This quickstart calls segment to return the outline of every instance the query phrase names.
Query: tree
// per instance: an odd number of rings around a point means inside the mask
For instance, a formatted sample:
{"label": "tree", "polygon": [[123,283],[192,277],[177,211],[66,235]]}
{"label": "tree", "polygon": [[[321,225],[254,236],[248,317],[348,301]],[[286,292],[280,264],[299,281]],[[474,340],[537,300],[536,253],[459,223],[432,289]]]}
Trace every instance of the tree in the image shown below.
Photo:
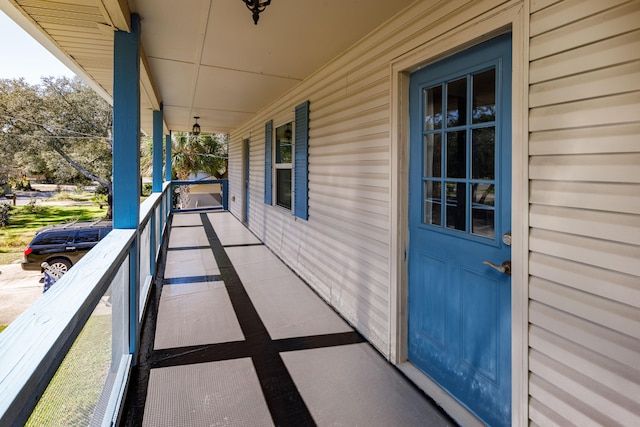
{"label": "tree", "polygon": [[174,175],[180,180],[188,180],[192,174],[205,173],[217,179],[223,178],[227,176],[228,148],[228,135],[224,134],[201,134],[197,136],[187,133],[176,132],[172,134],[172,163]]}
{"label": "tree", "polygon": [[[217,179],[227,177],[228,155],[228,135],[222,134],[206,134],[194,135],[187,133],[176,132],[172,134],[172,175],[179,180],[187,180],[193,175],[197,175],[202,172]],[[177,190],[179,197],[179,205],[184,206],[189,206],[189,186],[180,186]]]}
{"label": "tree", "polygon": [[112,148],[111,131],[113,118],[111,106],[78,78],[50,78],[43,78],[40,85],[29,85],[22,79],[0,79],[0,142],[3,148],[2,162],[32,174],[40,174],[57,183],[76,183],[89,180],[102,184],[112,194]]}

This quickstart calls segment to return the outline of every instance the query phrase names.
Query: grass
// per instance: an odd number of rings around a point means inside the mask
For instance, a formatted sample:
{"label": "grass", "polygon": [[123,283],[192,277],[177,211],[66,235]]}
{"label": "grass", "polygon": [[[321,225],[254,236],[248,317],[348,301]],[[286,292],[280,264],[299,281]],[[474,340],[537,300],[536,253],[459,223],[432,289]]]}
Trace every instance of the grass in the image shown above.
{"label": "grass", "polygon": [[8,225],[0,230],[0,264],[9,264],[21,259],[23,251],[33,237],[36,230],[45,226],[74,221],[88,221],[103,218],[106,213],[106,207],[102,208],[94,205],[64,206],[35,205],[37,206],[25,205],[13,210]]}
{"label": "grass", "polygon": [[6,329],[8,325],[0,325],[0,333],[5,329]]}

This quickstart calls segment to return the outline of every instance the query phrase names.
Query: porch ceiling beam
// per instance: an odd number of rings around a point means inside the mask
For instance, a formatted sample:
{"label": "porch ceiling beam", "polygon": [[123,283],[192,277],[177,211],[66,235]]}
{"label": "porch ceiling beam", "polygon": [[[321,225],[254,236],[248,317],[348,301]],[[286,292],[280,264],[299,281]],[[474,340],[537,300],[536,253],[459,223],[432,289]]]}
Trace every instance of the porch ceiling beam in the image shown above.
{"label": "porch ceiling beam", "polygon": [[103,13],[106,13],[105,19],[117,30],[129,32],[131,31],[131,14],[127,0],[101,0],[100,3],[103,8]]}
{"label": "porch ceiling beam", "polygon": [[142,43],[141,41],[140,52],[140,81],[144,95],[148,101],[152,108],[152,110],[160,110],[160,106],[162,101],[157,89],[157,87],[153,79],[147,57]]}

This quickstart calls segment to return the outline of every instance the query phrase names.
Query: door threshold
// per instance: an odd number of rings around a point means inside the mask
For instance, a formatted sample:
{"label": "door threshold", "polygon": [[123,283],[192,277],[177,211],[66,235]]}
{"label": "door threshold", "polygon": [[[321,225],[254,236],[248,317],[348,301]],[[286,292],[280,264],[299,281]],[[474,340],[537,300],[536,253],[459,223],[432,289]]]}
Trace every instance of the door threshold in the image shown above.
{"label": "door threshold", "polygon": [[451,395],[409,361],[400,364],[396,365],[398,369],[418,387],[422,390],[435,401],[437,405],[441,406],[447,414],[453,418],[459,425],[467,427],[481,427],[486,425]]}

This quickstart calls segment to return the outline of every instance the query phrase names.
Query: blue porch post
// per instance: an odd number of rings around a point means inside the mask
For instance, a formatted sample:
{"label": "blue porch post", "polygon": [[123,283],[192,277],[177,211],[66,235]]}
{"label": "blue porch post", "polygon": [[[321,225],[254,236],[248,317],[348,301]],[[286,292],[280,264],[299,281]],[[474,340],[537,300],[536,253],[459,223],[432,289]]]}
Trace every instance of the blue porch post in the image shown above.
{"label": "blue porch post", "polygon": [[[135,13],[131,18],[131,32],[117,31],[114,34],[113,117],[114,122],[113,171],[113,225],[115,229],[133,229],[138,230],[140,197],[140,143],[139,139],[140,121],[140,89],[139,85],[140,67],[140,19]],[[139,230],[129,254],[129,349],[135,361],[138,345],[138,306]]]}
{"label": "blue porch post", "polygon": [[[172,141],[171,130],[167,136],[166,134],[165,157],[165,181],[169,183],[172,179]],[[166,214],[168,215],[171,210],[172,206],[173,194],[173,188],[169,188],[166,199]]]}
{"label": "blue porch post", "polygon": [[152,190],[154,193],[162,191],[162,171],[163,149],[162,145],[163,141],[163,109],[161,104],[160,110],[153,110],[153,153]]}
{"label": "blue porch post", "polygon": [[[153,161],[152,168],[152,193],[158,193],[162,192],[163,176],[162,172],[163,160],[163,109],[161,104],[160,109],[153,111],[153,134],[152,157]],[[152,276],[155,274],[156,245],[156,229],[157,228],[155,211],[150,220],[151,227],[150,240],[150,272]],[[160,216],[162,216],[162,210],[163,206],[161,202],[159,206],[160,212]]]}
{"label": "blue porch post", "polygon": [[165,169],[165,181],[170,182],[172,179],[172,143],[171,132],[166,136]]}

